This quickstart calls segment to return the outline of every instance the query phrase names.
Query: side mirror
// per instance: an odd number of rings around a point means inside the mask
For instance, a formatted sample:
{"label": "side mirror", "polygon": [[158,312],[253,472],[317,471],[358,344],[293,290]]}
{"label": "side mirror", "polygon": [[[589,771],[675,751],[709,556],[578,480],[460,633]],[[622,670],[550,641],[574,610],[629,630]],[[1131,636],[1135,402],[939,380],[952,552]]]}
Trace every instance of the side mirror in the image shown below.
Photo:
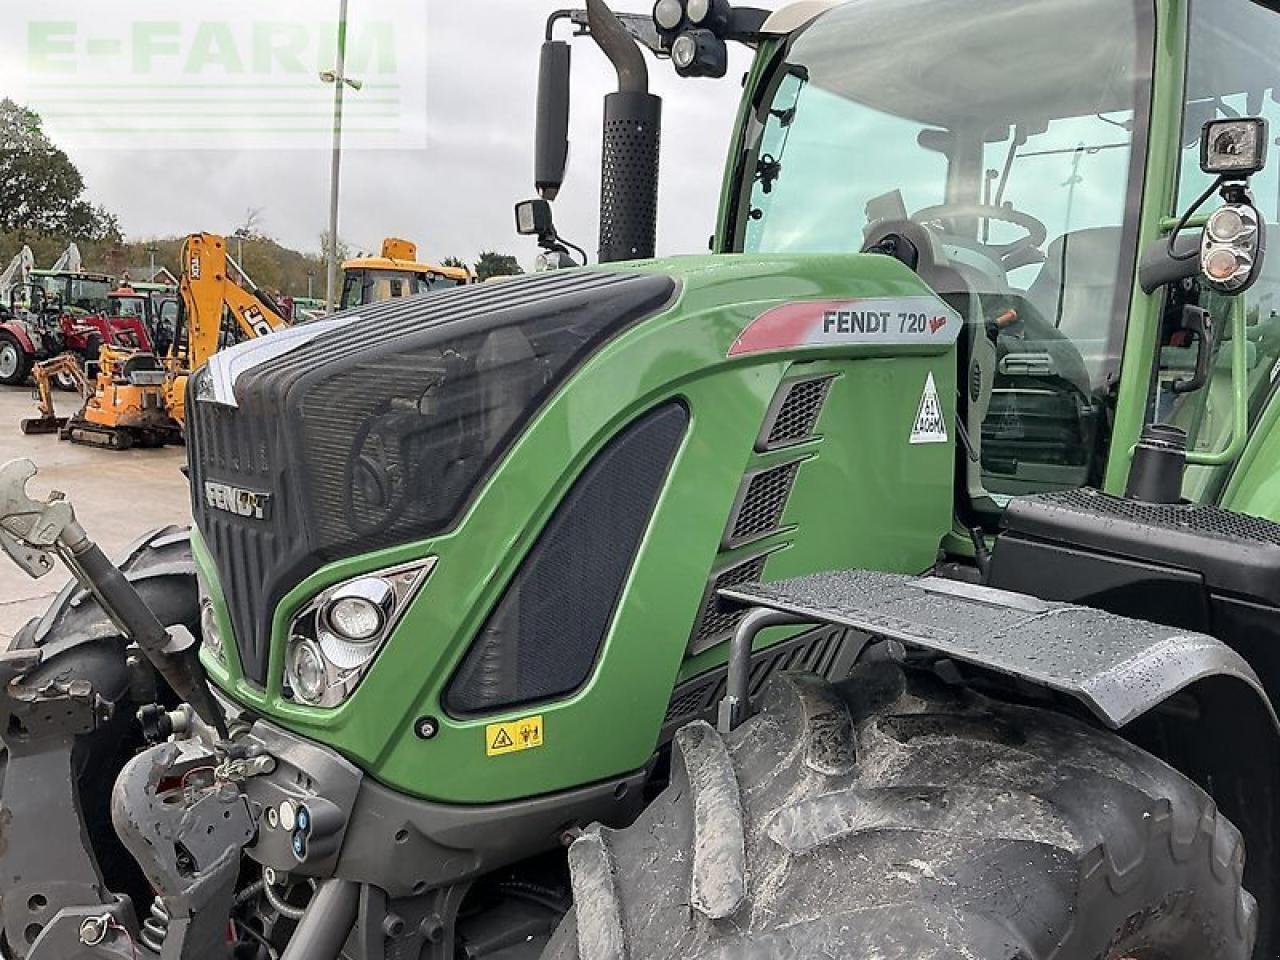
{"label": "side mirror", "polygon": [[567,167],[569,144],[568,138],[570,105],[571,49],[568,42],[549,40],[542,44],[537,97],[537,114],[535,140],[535,187],[544,200],[554,200],[563,183]]}

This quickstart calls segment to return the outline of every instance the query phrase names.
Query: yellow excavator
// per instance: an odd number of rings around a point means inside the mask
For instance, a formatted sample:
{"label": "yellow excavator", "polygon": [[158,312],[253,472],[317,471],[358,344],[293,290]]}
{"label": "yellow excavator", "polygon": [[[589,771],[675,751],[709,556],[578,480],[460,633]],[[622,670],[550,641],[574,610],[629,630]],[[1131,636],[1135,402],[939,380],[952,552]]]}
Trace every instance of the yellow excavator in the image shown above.
{"label": "yellow excavator", "polygon": [[103,346],[99,354],[97,374],[93,381],[82,378],[76,385],[86,399],[80,411],[71,418],[58,418],[53,406],[52,379],[61,371],[58,357],[34,368],[40,416],[21,422],[24,434],[57,433],[63,440],[115,449],[181,442],[185,415],[185,391],[188,375],[206,362],[218,349],[232,342],[262,336],[289,325],[272,298],[258,287],[228,253],[224,237],[202,233],[189,236],[183,244],[179,315],[165,354]]}

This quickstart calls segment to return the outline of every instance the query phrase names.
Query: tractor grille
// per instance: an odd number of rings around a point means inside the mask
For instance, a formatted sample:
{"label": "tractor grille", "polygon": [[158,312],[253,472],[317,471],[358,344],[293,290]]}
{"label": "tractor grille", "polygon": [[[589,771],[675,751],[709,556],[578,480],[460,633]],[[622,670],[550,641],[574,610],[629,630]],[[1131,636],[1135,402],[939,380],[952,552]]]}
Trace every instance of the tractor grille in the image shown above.
{"label": "tractor grille", "polygon": [[761,442],[757,444],[757,450],[764,451],[776,449],[807,441],[812,438],[834,377],[829,376],[817,379],[797,381],[788,385],[775,401],[770,415],[766,420]]}
{"label": "tractor grille", "polygon": [[[306,548],[306,523],[295,498],[278,495],[287,488],[288,460],[278,454],[286,448],[279,419],[209,403],[187,402],[187,429],[193,512],[207,548],[214,559],[238,646],[238,652],[247,680],[265,686],[271,618],[278,598],[271,593],[270,585]],[[205,489],[207,481],[267,496],[264,517],[244,517],[213,507]]]}
{"label": "tractor grille", "polygon": [[733,515],[726,547],[735,547],[777,530],[800,465],[797,461],[762,470],[749,476],[736,509]]}
{"label": "tractor grille", "polygon": [[592,462],[559,505],[478,635],[446,691],[445,702],[451,714],[462,715],[491,712],[516,705],[546,700],[572,692],[587,679],[614,618],[615,611],[688,422],[688,410],[678,403],[669,403],[645,415],[618,434]]}

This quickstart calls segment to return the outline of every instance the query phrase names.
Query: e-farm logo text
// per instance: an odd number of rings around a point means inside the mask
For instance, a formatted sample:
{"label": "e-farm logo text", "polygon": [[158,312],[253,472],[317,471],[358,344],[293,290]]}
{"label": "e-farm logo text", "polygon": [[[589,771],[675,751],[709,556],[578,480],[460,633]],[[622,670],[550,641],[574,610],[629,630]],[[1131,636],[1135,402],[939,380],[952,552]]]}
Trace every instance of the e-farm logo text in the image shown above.
{"label": "e-farm logo text", "polygon": [[[25,56],[5,59],[25,65],[20,77],[0,75],[0,81],[39,115],[59,142],[76,145],[127,148],[327,148],[334,129],[334,89],[339,30],[336,5],[278,0],[269,4],[227,3],[218,10],[238,14],[217,18],[173,16],[182,5],[145,1],[112,7],[111,16],[103,16],[101,3],[59,3],[56,16],[31,16],[15,34],[25,40]],[[348,148],[413,148],[425,146],[426,54],[426,3],[380,0],[375,4],[353,5],[346,26],[342,132]]]}

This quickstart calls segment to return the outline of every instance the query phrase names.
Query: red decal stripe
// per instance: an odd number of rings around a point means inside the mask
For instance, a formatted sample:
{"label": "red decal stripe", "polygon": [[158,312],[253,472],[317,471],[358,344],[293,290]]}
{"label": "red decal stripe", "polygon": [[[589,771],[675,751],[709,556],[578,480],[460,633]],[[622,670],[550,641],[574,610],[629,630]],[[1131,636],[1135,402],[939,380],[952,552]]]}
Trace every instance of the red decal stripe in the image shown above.
{"label": "red decal stripe", "polygon": [[729,351],[730,357],[762,352],[781,350],[803,345],[809,342],[809,336],[814,327],[821,324],[827,311],[847,307],[850,301],[805,301],[785,304],[773,308],[760,315],[743,330]]}

